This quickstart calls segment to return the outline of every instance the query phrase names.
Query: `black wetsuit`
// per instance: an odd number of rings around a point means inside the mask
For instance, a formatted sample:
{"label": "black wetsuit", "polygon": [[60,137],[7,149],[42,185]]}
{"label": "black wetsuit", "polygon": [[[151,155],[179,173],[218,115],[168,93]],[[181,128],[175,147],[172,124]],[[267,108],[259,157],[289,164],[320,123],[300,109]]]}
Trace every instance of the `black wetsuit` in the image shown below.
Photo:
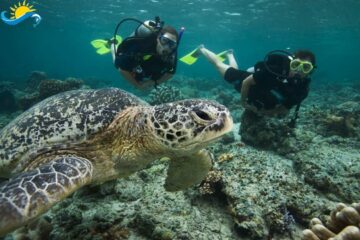
{"label": "black wetsuit", "polygon": [[154,81],[158,80],[166,73],[174,74],[176,72],[177,60],[177,54],[176,50],[165,62],[156,52],[156,35],[152,35],[146,38],[140,37],[130,37],[126,39],[118,46],[117,53],[115,61],[115,67],[132,73],[135,79],[140,82],[146,79],[150,79]]}
{"label": "black wetsuit", "polygon": [[265,110],[273,109],[276,105],[280,104],[289,109],[296,105],[300,104],[307,96],[309,90],[310,78],[301,79],[297,77],[290,78],[280,77],[271,72],[280,73],[279,74],[287,76],[289,72],[289,66],[290,60],[287,56],[277,55],[268,61],[268,66],[272,72],[266,68],[264,62],[258,62],[255,66],[255,73],[250,73],[246,71],[236,69],[231,67],[226,71],[224,76],[225,80],[233,84],[237,91],[241,92],[242,81],[250,75],[252,74],[256,84],[250,87],[248,95],[248,103],[255,106],[258,109],[267,109]]}

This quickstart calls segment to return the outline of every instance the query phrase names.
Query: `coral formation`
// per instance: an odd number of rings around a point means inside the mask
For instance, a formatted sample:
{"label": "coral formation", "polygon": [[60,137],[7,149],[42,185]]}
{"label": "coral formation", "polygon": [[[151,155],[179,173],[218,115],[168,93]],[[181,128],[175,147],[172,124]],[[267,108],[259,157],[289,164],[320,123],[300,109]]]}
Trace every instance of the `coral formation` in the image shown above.
{"label": "coral formation", "polygon": [[50,79],[42,80],[39,85],[39,100],[41,100],[53,95],[66,91],[78,89],[83,85],[83,81],[80,79],[72,78],[68,78],[63,81],[54,79]]}
{"label": "coral formation", "polygon": [[355,137],[360,135],[360,127],[359,123],[360,119],[360,103],[355,101],[346,101],[342,103],[325,109],[320,109],[314,108],[308,113],[312,115],[312,119],[314,119],[314,123],[317,127],[316,129],[318,133],[324,136],[331,136],[335,135],[343,137]]}
{"label": "coral formation", "polygon": [[39,98],[39,94],[38,92],[34,92],[32,93],[28,93],[30,94],[23,95],[18,98],[18,103],[19,109],[24,110],[28,109],[29,108],[35,104],[40,101]]}
{"label": "coral formation", "polygon": [[[296,129],[290,129],[286,126],[289,119],[258,118],[254,116],[245,117],[241,124],[241,136],[247,145],[229,136],[208,148],[217,156],[213,169],[201,185],[181,192],[169,193],[163,190],[164,179],[158,176],[166,176],[166,161],[160,161],[134,176],[98,186],[91,186],[75,194],[58,205],[48,214],[54,227],[46,238],[55,240],[60,239],[213,239],[273,239],[280,240],[301,239],[303,229],[307,228],[310,220],[317,215],[323,224],[316,220],[311,221],[312,227],[306,231],[316,234],[325,228],[334,233],[334,238],[344,240],[349,231],[358,230],[359,227],[338,224],[338,217],[346,215],[343,210],[336,210],[331,215],[339,227],[333,228],[328,225],[327,218],[335,202],[358,202],[360,193],[360,158],[359,151],[360,145],[359,130],[360,102],[359,93],[352,88],[328,85],[330,86],[313,89],[301,108]],[[230,107],[235,121],[239,125],[241,109],[238,104],[239,95],[226,84],[219,85],[220,80],[212,81],[201,78],[176,77],[171,83],[174,88],[181,89],[181,95],[188,97],[202,97],[216,99]],[[359,212],[358,204],[351,207]]]}
{"label": "coral formation", "polygon": [[319,218],[313,218],[310,223],[310,229],[303,230],[303,240],[317,240],[321,239],[336,240],[360,240],[360,203],[353,203],[352,205],[348,206],[340,202],[327,218],[325,226]]}
{"label": "coral formation", "polygon": [[80,79],[74,78],[68,78],[64,80],[51,79],[47,79],[45,73],[39,72],[34,72],[30,77],[32,80],[29,82],[39,82],[38,86],[35,88],[32,87],[30,92],[19,97],[18,100],[18,105],[21,110],[25,110],[40,101],[46,98],[59,93],[66,91],[73,90],[81,88],[84,82]]}
{"label": "coral formation", "polygon": [[213,170],[211,171],[210,171],[206,177],[202,182],[199,189],[200,193],[205,195],[206,194],[212,194],[216,192],[220,186],[221,184],[222,176],[223,176],[221,171]]}
{"label": "coral formation", "polygon": [[[310,186],[305,183],[301,174],[296,174],[292,161],[275,154],[264,151],[260,151],[246,145],[239,147],[234,143],[231,151],[234,155],[232,161],[224,161],[215,168],[223,173],[222,182],[222,191],[225,196],[235,223],[235,228],[239,235],[245,237],[252,239],[300,239],[300,233],[297,229],[300,225],[304,225],[314,213],[322,214],[328,210],[327,207],[328,201],[318,197],[316,191]],[[221,151],[224,151],[223,147],[220,147]]]}
{"label": "coral formation", "polygon": [[161,85],[163,86],[159,86],[151,91],[148,97],[148,102],[153,105],[156,105],[169,102],[180,100],[184,99],[184,97],[179,89],[175,87],[171,86]]}
{"label": "coral formation", "polygon": [[327,129],[332,132],[336,133],[338,135],[345,137],[354,136],[356,132],[356,130],[354,124],[356,123],[355,118],[354,118],[350,115],[341,116],[331,115],[327,115],[324,120],[324,123]]}
{"label": "coral formation", "polygon": [[234,154],[232,153],[225,153],[221,154],[218,158],[218,162],[221,163],[225,161],[228,161],[233,159],[234,158]]}
{"label": "coral formation", "polygon": [[47,74],[44,72],[38,71],[34,71],[32,72],[31,72],[26,82],[27,89],[25,90],[28,92],[32,92],[36,91],[41,81],[48,79]]}
{"label": "coral formation", "polygon": [[0,82],[0,112],[13,112],[17,110],[16,101],[15,96],[13,92],[14,86],[14,84],[10,82]]}
{"label": "coral formation", "polygon": [[40,217],[40,218],[36,220],[28,225],[21,228],[15,231],[14,236],[14,240],[39,240],[48,239],[48,237],[53,228],[51,224],[51,219],[48,217]]}
{"label": "coral formation", "polygon": [[282,119],[260,116],[250,111],[245,110],[241,117],[241,123],[239,133],[243,142],[253,146],[258,147],[265,149],[273,150],[279,153],[287,153],[296,151],[300,150],[299,146],[302,145],[297,143],[295,133],[293,128],[289,127],[289,118]]}

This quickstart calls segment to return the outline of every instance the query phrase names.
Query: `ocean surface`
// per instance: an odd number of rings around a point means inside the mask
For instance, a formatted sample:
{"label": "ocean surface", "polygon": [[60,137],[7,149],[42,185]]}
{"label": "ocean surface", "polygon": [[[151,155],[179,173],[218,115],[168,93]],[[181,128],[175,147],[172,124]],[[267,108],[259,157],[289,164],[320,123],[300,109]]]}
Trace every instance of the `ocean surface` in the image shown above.
{"label": "ocean surface", "polygon": [[[292,51],[298,49],[309,49],[316,54],[318,68],[314,76],[315,82],[331,82],[358,81],[357,70],[360,66],[358,59],[360,58],[360,19],[358,15],[360,8],[360,1],[354,0],[281,1],[265,0],[176,0],[125,1],[119,0],[79,0],[75,1],[63,0],[54,0],[50,1],[30,1],[42,19],[41,23],[34,29],[32,19],[28,19],[18,25],[10,26],[0,22],[0,54],[1,58],[0,73],[0,80],[22,81],[30,72],[36,70],[43,71],[55,78],[62,78],[72,76],[94,81],[100,79],[111,82],[115,86],[129,88],[113,66],[110,55],[101,56],[96,54],[89,42],[94,39],[111,37],[118,22],[127,17],[133,17],[142,20],[152,19],[157,15],[168,24],[177,28],[186,27],[179,49],[179,56],[186,54],[200,44],[204,44],[208,49],[218,52],[227,49],[234,49],[236,58],[240,66],[246,68],[263,59],[266,53],[275,49],[280,49]],[[221,79],[203,58],[197,65],[187,66],[179,62],[177,74],[193,77],[201,76]],[[125,23],[120,30],[120,35],[125,37],[132,32],[136,25],[131,23]],[[0,10],[9,12],[9,7],[19,3],[15,0],[0,1]]]}

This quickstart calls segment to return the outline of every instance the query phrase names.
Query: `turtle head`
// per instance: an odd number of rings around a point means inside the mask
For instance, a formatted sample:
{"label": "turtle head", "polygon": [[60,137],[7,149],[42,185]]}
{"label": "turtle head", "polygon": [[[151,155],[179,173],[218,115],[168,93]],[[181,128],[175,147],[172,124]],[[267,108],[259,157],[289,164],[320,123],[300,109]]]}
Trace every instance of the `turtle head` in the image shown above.
{"label": "turtle head", "polygon": [[232,129],[233,123],[229,110],[224,106],[214,101],[195,99],[191,99],[159,105],[153,107],[153,113],[151,117],[151,123],[155,133],[155,137],[165,146],[174,150],[198,150],[203,148],[216,139],[217,139]]}

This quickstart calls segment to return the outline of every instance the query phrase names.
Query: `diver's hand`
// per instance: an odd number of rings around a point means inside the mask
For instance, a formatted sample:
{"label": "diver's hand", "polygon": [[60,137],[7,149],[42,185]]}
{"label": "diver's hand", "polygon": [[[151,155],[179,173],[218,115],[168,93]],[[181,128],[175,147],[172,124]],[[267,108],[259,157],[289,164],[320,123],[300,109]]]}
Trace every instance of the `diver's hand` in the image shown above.
{"label": "diver's hand", "polygon": [[249,104],[245,101],[242,101],[241,104],[243,107],[243,108],[251,111],[255,113],[259,113],[259,110],[253,105]]}
{"label": "diver's hand", "polygon": [[272,109],[264,109],[258,110],[258,113],[264,115],[271,117],[280,117],[278,118],[284,117],[289,113],[289,109],[288,109],[281,105],[278,105]]}

